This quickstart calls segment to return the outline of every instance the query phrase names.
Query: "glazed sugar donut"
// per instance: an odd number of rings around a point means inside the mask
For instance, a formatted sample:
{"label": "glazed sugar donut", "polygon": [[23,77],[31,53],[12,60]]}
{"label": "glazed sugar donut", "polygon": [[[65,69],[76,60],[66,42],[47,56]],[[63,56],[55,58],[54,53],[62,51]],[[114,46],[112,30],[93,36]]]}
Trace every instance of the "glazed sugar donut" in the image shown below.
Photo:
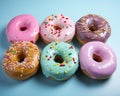
{"label": "glazed sugar donut", "polygon": [[80,52],[79,55],[81,68],[86,75],[91,78],[96,79],[105,79],[111,76],[114,71],[115,71],[116,67],[116,63],[117,63],[115,54],[111,48],[103,43],[99,41],[92,41],[94,42],[85,43],[87,44],[83,45],[81,49],[80,48]]}
{"label": "glazed sugar donut", "polygon": [[106,21],[108,20],[106,20],[100,16],[93,14],[89,14],[85,16],[84,16],[76,22],[75,29],[76,27],[76,36],[79,42],[83,44],[87,43],[85,42],[93,41],[97,41],[106,42],[106,41],[109,37],[111,33],[111,29],[109,23]]}
{"label": "glazed sugar donut", "polygon": [[76,71],[78,67],[78,57],[74,47],[72,45],[62,42],[53,42],[51,43],[45,47],[42,53],[41,58],[41,66],[43,74],[47,77],[54,80],[65,80],[71,77]]}
{"label": "glazed sugar donut", "polygon": [[41,25],[41,32],[40,32],[42,37],[45,42],[45,43],[49,44],[48,43],[55,41],[70,42],[72,39],[75,33],[75,26],[72,20],[66,16],[65,16],[61,14],[56,14],[58,15],[52,15],[47,17]]}
{"label": "glazed sugar donut", "polygon": [[23,42],[16,42],[12,44],[10,48],[6,51],[4,58],[3,56],[2,66],[7,75],[15,79],[23,80],[28,78],[35,74],[37,71],[39,67],[39,61],[40,53],[38,48],[37,47],[37,46],[30,42],[25,41]]}
{"label": "glazed sugar donut", "polygon": [[8,41],[12,42],[21,41],[29,41],[35,43],[39,36],[39,26],[38,22],[35,17],[32,16],[27,14],[23,14],[25,15],[20,15],[13,18],[8,24],[6,29],[6,33],[8,40]]}

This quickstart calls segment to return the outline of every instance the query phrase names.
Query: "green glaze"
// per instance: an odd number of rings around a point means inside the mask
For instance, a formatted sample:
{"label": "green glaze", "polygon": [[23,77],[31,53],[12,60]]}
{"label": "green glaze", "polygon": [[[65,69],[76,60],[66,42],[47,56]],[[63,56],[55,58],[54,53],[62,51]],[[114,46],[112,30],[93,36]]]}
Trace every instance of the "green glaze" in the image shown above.
{"label": "green glaze", "polygon": [[[71,45],[63,42],[53,42],[49,44],[43,49],[43,51],[41,55],[41,66],[43,74],[47,77],[54,78],[56,80],[64,80],[72,76],[76,71],[78,67],[78,56],[76,51],[74,47],[74,46]],[[59,63],[54,61],[54,59],[56,55],[58,55],[62,56],[63,60],[64,59],[63,63]]]}

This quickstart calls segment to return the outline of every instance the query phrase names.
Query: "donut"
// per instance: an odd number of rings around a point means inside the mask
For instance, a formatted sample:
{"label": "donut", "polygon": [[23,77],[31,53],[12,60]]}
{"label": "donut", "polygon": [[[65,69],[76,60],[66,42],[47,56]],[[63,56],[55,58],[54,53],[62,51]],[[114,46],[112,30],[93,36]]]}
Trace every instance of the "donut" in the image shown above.
{"label": "donut", "polygon": [[43,40],[47,45],[48,43],[56,41],[67,42],[69,43],[72,39],[75,34],[75,26],[72,20],[66,16],[65,16],[61,14],[55,14],[57,15],[52,15],[47,17],[43,22],[41,25],[40,33]]}
{"label": "donut", "polygon": [[49,78],[53,80],[59,80],[57,81],[69,79],[76,71],[78,67],[79,63],[78,65],[78,56],[74,47],[74,46],[71,45],[64,42],[53,42],[49,44],[43,49],[43,51],[41,55],[41,66],[43,74],[47,77],[45,78]]}
{"label": "donut", "polygon": [[15,17],[11,20],[10,21],[7,26],[6,31],[7,38],[9,42],[23,41],[27,41],[35,43],[37,40],[39,36],[39,25],[37,19],[31,15],[27,14],[22,14],[24,15],[20,15]]}
{"label": "donut", "polygon": [[27,79],[36,73],[39,67],[39,64],[40,52],[37,46],[34,44],[30,42],[24,41],[25,42],[20,42],[16,41],[18,42],[12,43],[12,44],[8,49],[5,54],[2,61],[2,67],[5,72],[9,77],[20,80],[23,80]]}
{"label": "donut", "polygon": [[97,41],[106,42],[106,40],[110,37],[111,33],[111,29],[109,24],[107,20],[106,20],[102,17],[98,15],[93,14],[90,14],[86,15],[81,18],[76,22],[75,27],[76,33],[76,37],[80,43],[84,44],[91,41]]}
{"label": "donut", "polygon": [[80,66],[83,72],[84,73],[89,77],[93,79],[106,79],[110,77],[112,75],[116,68],[117,62],[116,56],[112,49],[104,43],[99,41],[91,41],[93,42],[89,42],[85,44],[84,44],[80,50],[79,55],[80,62]]}

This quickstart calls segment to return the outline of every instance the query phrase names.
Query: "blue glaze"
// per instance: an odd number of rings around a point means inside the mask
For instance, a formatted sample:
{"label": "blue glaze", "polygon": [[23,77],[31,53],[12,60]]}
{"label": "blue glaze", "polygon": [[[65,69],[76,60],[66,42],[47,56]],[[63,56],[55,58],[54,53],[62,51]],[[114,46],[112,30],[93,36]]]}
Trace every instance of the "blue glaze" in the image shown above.
{"label": "blue glaze", "polygon": [[[43,74],[47,77],[52,78],[56,80],[63,80],[67,79],[73,75],[76,71],[78,67],[78,56],[76,51],[74,47],[74,46],[71,45],[63,42],[53,42],[51,43],[44,48],[42,53],[41,56],[41,66]],[[56,61],[54,59],[56,55],[60,55],[64,60],[63,63],[54,62]]]}

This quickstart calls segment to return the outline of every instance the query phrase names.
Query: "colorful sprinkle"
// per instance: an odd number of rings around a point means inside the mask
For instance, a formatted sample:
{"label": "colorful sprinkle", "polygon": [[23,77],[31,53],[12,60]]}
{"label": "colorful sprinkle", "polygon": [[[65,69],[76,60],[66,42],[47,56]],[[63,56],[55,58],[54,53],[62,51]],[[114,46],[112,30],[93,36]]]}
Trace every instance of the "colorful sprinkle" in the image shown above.
{"label": "colorful sprinkle", "polygon": [[11,72],[13,69],[11,66],[10,68]]}
{"label": "colorful sprinkle", "polygon": [[52,69],[54,68],[50,68],[50,71],[54,70]]}
{"label": "colorful sprinkle", "polygon": [[68,57],[68,54],[65,54],[65,57]]}
{"label": "colorful sprinkle", "polygon": [[66,63],[68,63],[68,60],[66,60]]}
{"label": "colorful sprinkle", "polygon": [[65,27],[68,28],[68,26]]}
{"label": "colorful sprinkle", "polygon": [[57,46],[56,48],[55,46],[55,50],[58,50]]}
{"label": "colorful sprinkle", "polygon": [[56,35],[58,33],[56,32],[52,35]]}
{"label": "colorful sprinkle", "polygon": [[50,33],[53,34],[53,32]]}
{"label": "colorful sprinkle", "polygon": [[73,46],[70,46],[69,49],[73,49]]}
{"label": "colorful sprinkle", "polygon": [[29,51],[29,49],[30,48],[26,47],[26,50]]}
{"label": "colorful sprinkle", "polygon": [[59,44],[57,43],[56,41],[55,45]]}
{"label": "colorful sprinkle", "polygon": [[15,51],[13,52],[14,56],[17,52]]}
{"label": "colorful sprinkle", "polygon": [[66,21],[63,22],[66,23]]}
{"label": "colorful sprinkle", "polygon": [[48,19],[51,21],[55,20],[52,18],[53,19]]}
{"label": "colorful sprinkle", "polygon": [[68,25],[71,27],[72,27],[72,25]]}
{"label": "colorful sprinkle", "polygon": [[70,65],[69,68],[72,68],[72,65]]}
{"label": "colorful sprinkle", "polygon": [[71,53],[67,54],[69,55],[73,54]]}
{"label": "colorful sprinkle", "polygon": [[50,16],[48,16],[47,19],[50,20]]}
{"label": "colorful sprinkle", "polygon": [[[53,31],[53,28],[50,28],[51,31]],[[51,26],[52,26],[52,25],[51,24]]]}
{"label": "colorful sprinkle", "polygon": [[56,18],[57,18],[57,16],[53,16]]}
{"label": "colorful sprinkle", "polygon": [[49,22],[44,22],[45,25],[49,24],[47,23]]}
{"label": "colorful sprinkle", "polygon": [[51,58],[52,58],[52,56],[48,57]]}
{"label": "colorful sprinkle", "polygon": [[66,33],[65,36],[68,36]]}
{"label": "colorful sprinkle", "polygon": [[61,62],[60,67],[65,66],[65,65],[66,64],[62,63]]}
{"label": "colorful sprinkle", "polygon": [[65,74],[68,72],[65,70],[64,73]]}
{"label": "colorful sprinkle", "polygon": [[66,56],[66,60],[68,60],[68,56]]}
{"label": "colorful sprinkle", "polygon": [[60,35],[59,33],[57,37],[60,37]]}
{"label": "colorful sprinkle", "polygon": [[75,58],[73,58],[73,61],[75,61]]}
{"label": "colorful sprinkle", "polygon": [[56,72],[56,75],[60,74],[58,73],[60,72]]}
{"label": "colorful sprinkle", "polygon": [[56,62],[54,65],[55,66],[57,66]]}
{"label": "colorful sprinkle", "polygon": [[20,73],[20,77],[23,77],[22,73],[21,75]]}
{"label": "colorful sprinkle", "polygon": [[74,59],[72,58],[68,59],[71,61]]}

